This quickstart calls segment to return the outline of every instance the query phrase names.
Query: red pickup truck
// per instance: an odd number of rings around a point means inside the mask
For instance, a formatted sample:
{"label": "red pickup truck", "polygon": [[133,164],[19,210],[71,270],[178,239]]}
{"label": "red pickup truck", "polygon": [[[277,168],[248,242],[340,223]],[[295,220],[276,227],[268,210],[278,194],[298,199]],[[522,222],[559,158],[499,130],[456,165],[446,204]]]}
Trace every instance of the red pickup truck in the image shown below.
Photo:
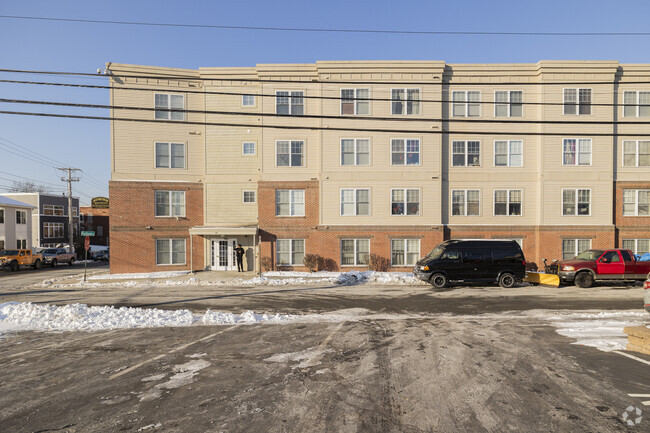
{"label": "red pickup truck", "polygon": [[623,249],[597,250],[593,249],[584,251],[572,259],[558,262],[558,272],[561,282],[570,284],[575,282],[577,286],[584,288],[591,287],[594,282],[605,281],[626,281],[645,280],[650,270],[650,261],[637,261],[632,251]]}

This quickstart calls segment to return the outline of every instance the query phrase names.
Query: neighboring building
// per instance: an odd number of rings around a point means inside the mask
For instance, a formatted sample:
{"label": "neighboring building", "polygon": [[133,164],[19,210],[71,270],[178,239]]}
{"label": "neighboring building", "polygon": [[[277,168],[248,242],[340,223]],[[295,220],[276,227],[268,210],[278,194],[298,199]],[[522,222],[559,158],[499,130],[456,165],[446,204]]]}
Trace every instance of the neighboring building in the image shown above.
{"label": "neighboring building", "polygon": [[109,208],[80,207],[81,215],[81,231],[95,231],[95,236],[90,239],[92,245],[98,245],[109,246]]}
{"label": "neighboring building", "polygon": [[182,269],[234,269],[233,246],[241,242],[247,250],[248,269],[257,269],[259,256],[255,254],[260,239],[261,257],[271,259],[275,267],[301,269],[305,253],[320,254],[329,269],[367,269],[371,254],[388,259],[393,270],[408,271],[416,260],[444,240],[452,238],[502,238],[520,241],[528,261],[568,257],[588,248],[627,247],[640,254],[650,248],[650,140],[646,123],[650,117],[650,64],[620,64],[615,61],[541,61],[535,64],[448,64],[438,61],[327,61],[314,64],[260,65],[247,68],[203,68],[192,70],[113,64],[106,65],[111,78],[111,105],[140,109],[114,108],[111,117],[145,120],[141,122],[112,121],[111,239],[111,272],[127,272]]}
{"label": "neighboring building", "polygon": [[[55,195],[39,193],[6,193],[7,197],[27,203],[35,207],[36,211],[32,213],[32,222],[31,226],[33,243],[35,247],[55,247],[62,244],[68,245],[69,241],[68,197],[61,195]],[[78,234],[79,228],[79,198],[72,196],[74,229]]]}
{"label": "neighboring building", "polygon": [[31,216],[32,212],[35,207],[29,204],[21,202],[5,196],[0,196],[0,250],[13,248],[26,249],[33,247],[32,240],[32,220]]}

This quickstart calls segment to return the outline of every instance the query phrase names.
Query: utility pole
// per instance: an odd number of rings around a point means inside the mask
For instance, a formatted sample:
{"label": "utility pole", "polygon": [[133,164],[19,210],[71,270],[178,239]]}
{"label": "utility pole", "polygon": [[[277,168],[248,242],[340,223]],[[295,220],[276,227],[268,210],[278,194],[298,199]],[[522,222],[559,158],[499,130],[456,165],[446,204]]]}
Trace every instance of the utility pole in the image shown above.
{"label": "utility pole", "polygon": [[78,177],[72,177],[72,171],[81,171],[81,169],[71,168],[58,168],[58,170],[67,171],[67,179],[65,176],[61,178],[61,180],[68,183],[68,206],[69,228],[68,227],[69,235],[69,252],[72,253],[74,252],[73,236],[74,230],[74,222],[72,209],[72,182],[80,181]]}

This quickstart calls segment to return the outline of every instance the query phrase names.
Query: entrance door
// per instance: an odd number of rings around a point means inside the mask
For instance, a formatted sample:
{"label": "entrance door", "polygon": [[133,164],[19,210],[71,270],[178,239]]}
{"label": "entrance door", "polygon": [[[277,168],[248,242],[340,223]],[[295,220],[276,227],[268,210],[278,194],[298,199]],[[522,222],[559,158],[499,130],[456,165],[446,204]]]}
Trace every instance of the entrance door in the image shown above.
{"label": "entrance door", "polygon": [[212,241],[212,258],[211,269],[215,270],[232,271],[236,270],[236,254],[235,250],[236,246],[236,239],[220,239]]}

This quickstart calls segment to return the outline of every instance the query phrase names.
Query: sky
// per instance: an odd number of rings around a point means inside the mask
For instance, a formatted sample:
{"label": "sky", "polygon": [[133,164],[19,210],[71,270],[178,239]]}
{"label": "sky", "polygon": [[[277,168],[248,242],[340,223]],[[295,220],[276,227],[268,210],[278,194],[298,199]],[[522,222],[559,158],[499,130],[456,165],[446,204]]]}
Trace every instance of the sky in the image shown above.
{"label": "sky", "polygon": [[[650,35],[609,36],[456,35],[315,32],[171,27],[34,20],[0,17],[0,69],[94,73],[108,62],[196,69],[200,67],[249,66],[265,63],[311,63],[321,60],[440,60],[450,63],[534,63],[540,60],[617,60],[622,63],[650,63]],[[182,3],[141,0],[115,0],[110,3],[82,1],[23,1],[0,2],[0,15],[31,17],[230,26],[418,31],[493,32],[646,32],[650,3],[644,0],[613,3],[600,0],[550,0],[542,2],[463,0],[447,1],[381,0],[312,2],[306,1],[190,1]],[[108,121],[39,117],[0,113],[0,195],[17,180],[31,181],[47,188],[52,193],[61,194],[67,186],[58,167],[80,168],[79,182],[73,183],[73,195],[80,197],[83,205],[89,205],[91,197],[107,196],[110,177],[110,126]],[[109,104],[108,90],[21,84],[0,83],[0,99],[51,101],[91,104]],[[105,76],[77,77],[0,72],[0,80],[39,81],[101,85],[109,84]],[[69,108],[0,102],[0,111],[10,111],[108,116],[105,109]]]}

